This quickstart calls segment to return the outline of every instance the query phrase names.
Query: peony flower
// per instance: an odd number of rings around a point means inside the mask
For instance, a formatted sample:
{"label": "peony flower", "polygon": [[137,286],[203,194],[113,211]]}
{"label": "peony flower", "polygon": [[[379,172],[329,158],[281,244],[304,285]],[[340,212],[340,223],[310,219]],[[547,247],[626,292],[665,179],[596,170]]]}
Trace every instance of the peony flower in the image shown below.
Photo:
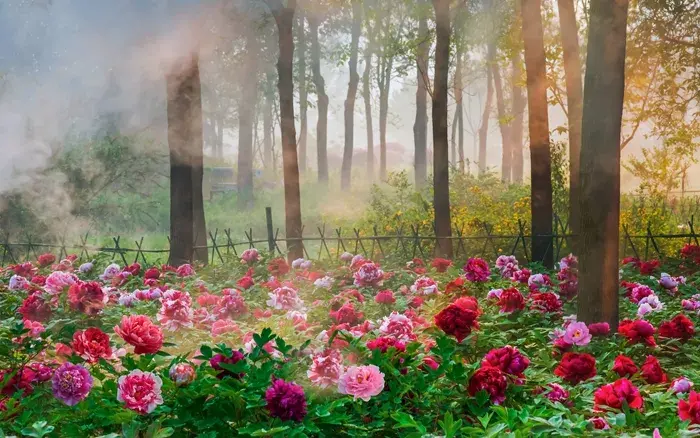
{"label": "peony flower", "polygon": [[308,378],[313,384],[322,388],[327,388],[332,386],[336,386],[344,368],[342,364],[343,359],[341,353],[335,349],[326,349],[326,350],[313,356],[313,362],[307,373]]}
{"label": "peony flower", "polygon": [[566,352],[563,356],[559,365],[555,368],[554,373],[555,375],[559,376],[570,384],[575,385],[583,381],[590,379],[596,375],[596,362],[594,357],[585,353],[578,353]]}
{"label": "peony flower", "polygon": [[189,328],[193,327],[193,311],[191,307],[191,298],[189,293],[171,289],[162,294],[161,301],[161,307],[157,315],[158,320],[166,330],[175,331],[180,328],[185,327]]}
{"label": "peony flower", "polygon": [[620,377],[630,377],[638,372],[638,369],[633,360],[628,357],[624,355],[618,355],[615,360],[613,366],[612,371],[616,372]]}
{"label": "peony flower", "polygon": [[79,272],[83,274],[86,274],[92,271],[94,267],[94,264],[90,262],[86,262],[86,263],[81,264],[78,269]]}
{"label": "peony flower", "polygon": [[449,267],[453,264],[451,260],[446,259],[442,258],[435,258],[431,263],[431,265],[437,272],[442,273],[446,272]]}
{"label": "peony flower", "polygon": [[659,336],[667,338],[674,338],[686,341],[693,337],[695,333],[693,322],[683,314],[677,314],[672,320],[661,323],[658,330]]}
{"label": "peony flower", "polygon": [[474,330],[479,326],[477,320],[481,312],[478,306],[478,302],[472,297],[463,297],[458,299],[440,311],[434,318],[435,324],[447,334],[455,337],[460,342]]}
{"label": "peony flower", "polygon": [[343,305],[336,311],[331,311],[329,315],[336,323],[341,324],[345,324],[354,325],[360,322],[364,316],[362,312],[356,311],[353,302],[348,302]]}
{"label": "peony flower", "polygon": [[300,269],[301,265],[305,262],[305,259],[301,258],[300,258],[293,260],[291,265],[292,269]]}
{"label": "peony flower", "polygon": [[578,267],[578,258],[572,254],[569,254],[569,255],[561,259],[560,262],[559,267],[560,265],[560,270],[569,269],[577,269]]}
{"label": "peony flower", "polygon": [[482,367],[489,366],[497,368],[507,374],[519,377],[523,377],[523,372],[527,369],[530,363],[529,359],[520,353],[517,348],[510,346],[505,346],[500,348],[490,350],[485,356],[481,364]]}
{"label": "peony flower", "polygon": [[275,277],[279,277],[283,276],[289,272],[290,268],[286,261],[282,258],[277,258],[270,260],[268,264],[267,269],[270,274]]}
{"label": "peony flower", "polygon": [[93,379],[87,369],[80,365],[76,365],[66,362],[57,369],[52,378],[52,391],[54,396],[68,406],[73,406],[86,398],[91,390],[93,383]]}
{"label": "peony flower", "polygon": [[372,262],[363,263],[354,274],[354,285],[360,287],[377,287],[382,285],[384,277],[384,272],[379,267],[379,266]]}
{"label": "peony flower", "polygon": [[492,289],[487,293],[486,298],[489,300],[493,300],[497,301],[501,299],[500,298],[504,290],[502,289]]}
{"label": "peony flower", "polygon": [[25,298],[18,311],[23,317],[24,319],[33,321],[44,322],[49,320],[52,314],[51,305],[43,299],[41,295],[34,293]]}
{"label": "peony flower", "polygon": [[186,386],[193,382],[196,378],[196,369],[191,364],[182,362],[184,363],[179,363],[173,364],[169,370],[169,375],[170,379],[174,382],[176,386],[181,387]]}
{"label": "peony flower", "polygon": [[95,315],[101,312],[104,306],[109,300],[108,295],[104,293],[100,284],[96,282],[84,282],[79,280],[70,286],[68,294],[68,301],[72,309],[90,315]]}
{"label": "peony flower", "polygon": [[436,282],[432,279],[428,277],[419,277],[410,288],[411,292],[421,295],[430,295],[438,293],[438,287]]}
{"label": "peony flower", "polygon": [[596,336],[607,336],[610,332],[610,325],[606,322],[601,322],[597,323],[588,324],[588,328],[591,335]]}
{"label": "peony flower", "polygon": [[79,330],[74,332],[71,346],[75,353],[89,363],[97,363],[101,359],[109,359],[113,357],[109,336],[97,327],[92,327],[83,331]]}
{"label": "peony flower", "polygon": [[346,263],[353,261],[354,255],[346,251],[347,252],[343,252],[340,256],[340,260]]}
{"label": "peony flower", "polygon": [[395,303],[396,299],[395,299],[392,291],[390,290],[383,290],[385,291],[380,291],[375,297],[375,302],[379,304],[391,304]]}
{"label": "peony flower", "polygon": [[260,255],[257,249],[253,248],[252,248],[245,250],[241,255],[241,260],[243,263],[250,264],[254,263],[260,260]]}
{"label": "peony flower", "polygon": [[24,320],[23,323],[25,329],[29,330],[29,336],[33,338],[39,338],[41,334],[46,330],[42,323],[36,321]]}
{"label": "peony flower", "polygon": [[641,274],[646,275],[651,275],[660,267],[660,263],[659,261],[654,259],[654,260],[647,261],[639,263],[639,270]]}
{"label": "peony flower", "polygon": [[351,366],[341,375],[338,381],[338,392],[342,394],[352,395],[355,400],[360,399],[365,401],[369,401],[371,397],[375,396],[381,393],[384,388],[384,375],[375,364],[365,366]]}
{"label": "peony flower", "polygon": [[678,414],[681,421],[688,421],[692,424],[700,424],[700,394],[694,391],[690,391],[689,396],[687,401],[682,399],[678,401]]}
{"label": "peony flower", "polygon": [[219,320],[213,322],[211,328],[211,335],[214,337],[220,336],[227,333],[239,333],[240,329],[236,323],[232,321],[227,319]]}
{"label": "peony flower", "polygon": [[333,284],[333,278],[328,276],[324,276],[314,281],[314,286],[321,289],[325,289],[330,290]]}
{"label": "peony flower", "polygon": [[159,351],[163,343],[163,334],[160,328],[153,323],[149,317],[145,315],[131,315],[129,316],[123,316],[120,325],[114,327],[114,331],[126,342],[135,347],[134,352],[137,354],[153,354]]}
{"label": "peony flower", "polygon": [[406,347],[404,342],[390,337],[382,337],[369,341],[368,341],[366,345],[369,350],[378,350],[382,353],[386,353],[389,348],[394,348],[400,352],[404,352]]}
{"label": "peony flower", "polygon": [[523,296],[520,291],[515,288],[509,288],[502,291],[498,298],[498,303],[497,303],[500,307],[500,313],[510,313],[520,311],[525,308],[525,301]]}
{"label": "peony flower", "polygon": [[234,289],[224,289],[213,311],[216,316],[221,319],[234,318],[245,314],[248,310],[244,298],[238,290]]}
{"label": "peony flower", "polygon": [[23,290],[29,286],[29,281],[24,277],[17,275],[13,275],[10,279],[8,285],[9,290],[16,291]]}
{"label": "peony flower", "polygon": [[445,288],[445,294],[454,294],[463,295],[468,292],[465,286],[465,281],[464,277],[458,277],[447,284]]}
{"label": "peony flower", "polygon": [[511,275],[510,280],[515,282],[524,284],[528,284],[529,278],[531,276],[531,272],[528,268],[524,268],[514,272],[512,276]]}
{"label": "peony flower", "polygon": [[558,312],[562,309],[562,304],[557,295],[551,292],[535,292],[530,294],[531,307],[533,310],[537,310],[544,313],[553,313]]}
{"label": "peony flower", "polygon": [[641,317],[651,312],[656,311],[662,310],[664,306],[663,304],[656,295],[650,295],[643,298],[639,301],[638,316]]}
{"label": "peony flower", "polygon": [[183,264],[178,267],[176,271],[176,275],[179,277],[189,277],[195,275],[195,272],[193,268],[190,264]]}
{"label": "peony flower", "polygon": [[593,417],[588,420],[593,426],[594,429],[599,430],[606,430],[610,429],[610,426],[606,419],[602,417]]}
{"label": "peony flower", "polygon": [[628,380],[623,378],[617,380],[613,383],[604,385],[595,391],[594,396],[594,409],[600,411],[608,408],[621,409],[624,401],[630,409],[641,410],[643,406],[643,400],[637,388]]}
{"label": "peony flower", "polygon": [[482,366],[469,378],[468,391],[471,396],[474,396],[481,391],[485,391],[489,394],[491,402],[497,405],[501,404],[505,399],[505,392],[508,385],[508,381],[506,375],[498,368],[487,366]]}
{"label": "peony flower", "polygon": [[653,384],[664,383],[668,381],[667,376],[664,372],[657,358],[652,355],[648,355],[644,363],[641,367],[641,375],[645,380],[649,384]]}
{"label": "peony flower", "polygon": [[556,383],[551,383],[546,386],[548,386],[548,390],[545,395],[550,401],[555,402],[566,403],[570,395],[569,391],[560,385]]}
{"label": "peony flower", "polygon": [[111,280],[116,276],[122,271],[120,266],[118,264],[114,263],[112,264],[111,264],[106,267],[104,273],[99,276],[100,280],[104,281],[106,282]]}
{"label": "peony flower", "polygon": [[490,276],[490,272],[489,267],[486,261],[480,258],[470,258],[467,263],[463,268],[465,275],[466,279],[472,282],[484,282],[488,281]]}
{"label": "peony flower", "polygon": [[515,272],[519,270],[518,261],[515,256],[512,255],[508,256],[502,255],[497,258],[495,265],[499,271],[502,278],[511,278]]}
{"label": "peony flower", "polygon": [[546,274],[541,274],[537,273],[539,274],[534,274],[529,276],[528,281],[528,285],[529,289],[533,292],[539,292],[547,289],[552,286],[551,278]]}
{"label": "peony flower", "polygon": [[152,412],[159,405],[163,403],[161,392],[162,381],[160,377],[153,373],[139,370],[133,370],[127,375],[121,376],[118,380],[118,386],[117,401],[124,403],[125,407],[143,415]]}
{"label": "peony flower", "polygon": [[618,329],[619,333],[627,338],[628,342],[632,344],[637,343],[644,343],[649,346],[653,347],[657,345],[654,338],[655,329],[651,324],[643,320],[623,320],[620,324]]}
{"label": "peony flower", "polygon": [[298,296],[298,294],[296,290],[290,287],[282,286],[277,288],[271,293],[267,294],[271,299],[266,301],[266,304],[271,307],[278,310],[294,310],[303,309],[304,303]]}
{"label": "peony flower", "polygon": [[379,330],[382,335],[392,337],[400,341],[408,342],[416,339],[416,336],[413,332],[413,321],[407,316],[393,311],[388,317],[384,317],[380,326]]}
{"label": "peony flower", "polygon": [[573,322],[567,326],[566,330],[563,337],[563,340],[568,343],[573,345],[584,346],[589,344],[591,340],[591,335],[588,328],[585,323],[581,322]]}
{"label": "peony flower", "polygon": [[303,388],[293,382],[287,382],[281,379],[276,379],[266,391],[265,396],[268,411],[272,417],[279,418],[284,421],[291,420],[299,422],[306,416],[307,410],[307,404],[305,394]]}
{"label": "peony flower", "polygon": [[218,379],[222,379],[227,376],[239,379],[243,377],[243,373],[235,373],[222,367],[221,364],[227,364],[232,365],[237,363],[245,359],[245,357],[240,351],[234,350],[230,357],[224,355],[220,353],[213,356],[210,360],[210,366],[215,370],[220,372],[216,375]]}
{"label": "peony flower", "polygon": [[685,377],[678,377],[671,382],[670,389],[676,394],[689,392],[694,385],[692,381]]}

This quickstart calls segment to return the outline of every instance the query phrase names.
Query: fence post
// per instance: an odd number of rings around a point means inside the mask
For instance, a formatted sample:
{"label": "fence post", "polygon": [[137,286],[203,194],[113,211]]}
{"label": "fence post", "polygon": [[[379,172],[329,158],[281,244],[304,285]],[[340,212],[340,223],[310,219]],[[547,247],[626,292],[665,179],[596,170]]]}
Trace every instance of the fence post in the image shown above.
{"label": "fence post", "polygon": [[275,237],[273,233],[272,211],[270,206],[265,208],[266,213],[267,233],[268,239],[268,243],[269,251],[273,254],[275,247]]}

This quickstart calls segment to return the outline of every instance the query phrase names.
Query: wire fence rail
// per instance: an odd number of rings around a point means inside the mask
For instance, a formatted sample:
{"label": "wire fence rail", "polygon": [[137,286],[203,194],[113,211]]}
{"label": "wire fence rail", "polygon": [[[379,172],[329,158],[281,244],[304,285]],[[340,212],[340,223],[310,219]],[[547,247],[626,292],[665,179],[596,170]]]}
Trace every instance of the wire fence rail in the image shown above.
{"label": "wire fence rail", "polygon": [[[236,240],[229,229],[217,229],[208,231],[207,246],[194,246],[193,252],[207,250],[210,264],[223,264],[239,255],[243,250],[251,248],[263,249],[273,254],[284,255],[288,243],[301,241],[306,259],[313,260],[336,260],[345,252],[360,254],[370,259],[398,258],[402,260],[431,257],[435,254],[437,240],[433,228],[420,224],[409,224],[402,226],[394,234],[380,235],[375,225],[370,232],[356,228],[347,229],[319,226],[312,234],[294,239],[280,236],[280,228],[273,228],[271,210],[266,208],[267,235],[260,237],[254,236],[252,227],[244,232],[245,240]],[[109,245],[89,244],[90,236],[86,233],[77,244],[68,244],[64,236],[51,243],[34,242],[31,235],[26,235],[24,242],[16,242],[7,234],[0,243],[2,265],[35,259],[42,253],[52,253],[60,259],[75,253],[80,261],[91,261],[99,254],[105,254],[112,259],[128,264],[133,262],[154,263],[170,262],[169,236],[168,247],[144,249],[144,237],[132,240],[119,236],[112,237]],[[539,262],[532,259],[529,246],[533,236],[527,233],[528,228],[524,222],[519,220],[517,224],[517,233],[505,234],[495,234],[493,225],[481,223],[481,234],[465,234],[466,224],[453,224],[451,238],[456,262],[470,257],[495,258],[502,254],[513,255],[526,262]],[[667,257],[667,242],[700,244],[692,216],[687,223],[688,232],[676,234],[661,233],[653,234],[650,224],[644,234],[630,234],[626,225],[622,226],[620,236],[620,257],[632,256],[643,259]],[[567,224],[555,215],[553,219],[554,234],[542,236],[549,239],[549,249],[556,260],[570,252],[572,235]]]}

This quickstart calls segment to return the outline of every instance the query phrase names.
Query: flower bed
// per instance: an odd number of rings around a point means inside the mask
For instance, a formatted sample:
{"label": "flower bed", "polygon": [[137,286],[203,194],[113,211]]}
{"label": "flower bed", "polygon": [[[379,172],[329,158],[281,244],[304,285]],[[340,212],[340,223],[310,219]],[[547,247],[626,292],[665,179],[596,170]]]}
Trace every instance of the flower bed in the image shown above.
{"label": "flower bed", "polygon": [[699,248],[688,245],[676,262],[623,260],[620,293],[621,322],[617,334],[605,323],[579,323],[574,316],[578,274],[575,256],[564,257],[554,273],[520,265],[514,257],[500,257],[493,266],[481,259],[470,259],[463,268],[443,259],[411,261],[404,266],[387,266],[347,253],[336,266],[324,266],[305,260],[268,259],[254,250],[245,251],[239,263],[207,268],[119,266],[114,264],[101,268],[43,254],[36,262],[4,267],[0,289],[1,334],[0,339],[0,426],[5,434],[40,436],[399,436],[499,436],[518,431],[519,436],[536,436],[638,433],[650,436],[673,436],[691,431],[700,421],[700,394],[693,392],[693,382],[700,380],[698,341],[695,330],[700,304],[696,286]]}

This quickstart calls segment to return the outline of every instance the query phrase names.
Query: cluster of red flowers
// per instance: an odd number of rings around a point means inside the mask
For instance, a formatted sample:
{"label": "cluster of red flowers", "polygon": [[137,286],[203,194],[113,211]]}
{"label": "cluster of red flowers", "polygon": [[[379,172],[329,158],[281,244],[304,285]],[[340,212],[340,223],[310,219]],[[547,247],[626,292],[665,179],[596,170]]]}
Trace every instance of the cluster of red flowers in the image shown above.
{"label": "cluster of red flowers", "polygon": [[481,312],[476,299],[472,297],[463,297],[456,300],[438,313],[434,318],[435,324],[447,334],[453,336],[460,342],[470,334],[473,329],[477,329],[479,325],[477,320]]}

